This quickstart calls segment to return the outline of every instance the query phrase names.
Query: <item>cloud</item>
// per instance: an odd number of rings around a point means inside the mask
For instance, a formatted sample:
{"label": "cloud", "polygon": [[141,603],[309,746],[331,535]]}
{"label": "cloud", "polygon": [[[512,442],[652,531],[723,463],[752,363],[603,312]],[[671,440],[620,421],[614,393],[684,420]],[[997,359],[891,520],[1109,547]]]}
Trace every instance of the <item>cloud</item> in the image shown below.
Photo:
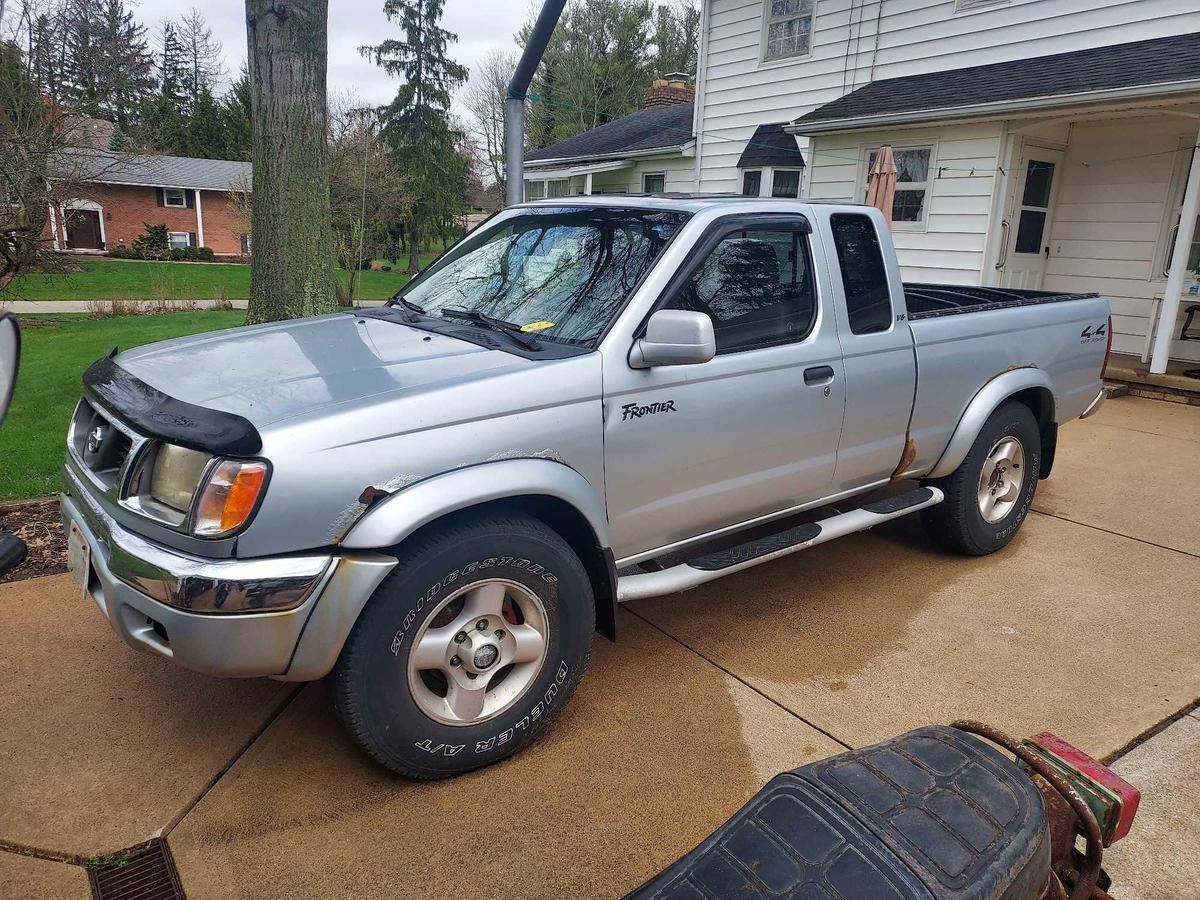
{"label": "cloud", "polygon": [[[397,82],[357,52],[357,47],[400,35],[398,24],[388,22],[382,11],[383,0],[329,0],[329,38],[328,87],[331,95],[354,95],[366,103],[384,104],[395,95]],[[450,48],[450,57],[469,68],[493,49],[518,50],[512,37],[531,14],[531,0],[446,0],[442,24],[459,38]],[[232,75],[238,73],[246,58],[245,8],[243,0],[206,0],[200,8],[225,51],[227,68]],[[197,5],[197,0],[144,0],[135,6],[136,14],[155,38],[161,21],[178,17]]]}

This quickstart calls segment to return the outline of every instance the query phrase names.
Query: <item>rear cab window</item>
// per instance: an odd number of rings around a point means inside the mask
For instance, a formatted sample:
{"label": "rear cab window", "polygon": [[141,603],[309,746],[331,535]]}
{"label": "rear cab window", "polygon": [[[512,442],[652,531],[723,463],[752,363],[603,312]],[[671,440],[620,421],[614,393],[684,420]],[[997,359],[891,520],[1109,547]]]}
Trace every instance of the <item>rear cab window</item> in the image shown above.
{"label": "rear cab window", "polygon": [[886,269],[878,236],[873,220],[866,215],[857,213],[836,213],[831,216],[831,229],[838,259],[851,331],[856,335],[886,332],[891,328],[893,313]]}

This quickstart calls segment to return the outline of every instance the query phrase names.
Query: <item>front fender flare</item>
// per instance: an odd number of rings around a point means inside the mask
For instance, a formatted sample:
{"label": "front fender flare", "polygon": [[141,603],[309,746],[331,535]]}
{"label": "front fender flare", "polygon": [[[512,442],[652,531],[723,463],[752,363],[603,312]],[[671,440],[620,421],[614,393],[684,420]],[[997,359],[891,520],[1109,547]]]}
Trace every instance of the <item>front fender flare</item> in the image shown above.
{"label": "front fender flare", "polygon": [[968,404],[943,454],[926,477],[938,478],[950,475],[958,468],[966,457],[987,420],[1006,399],[1022,391],[1032,388],[1047,390],[1053,397],[1053,386],[1049,376],[1044,370],[1034,367],[1022,367],[1001,373],[986,383]]}
{"label": "front fender flare", "polygon": [[589,524],[601,549],[611,547],[606,510],[602,497],[580,473],[564,464],[547,459],[521,458],[474,465],[424,479],[398,491],[372,507],[354,524],[341,543],[345,549],[378,549],[394,546],[423,526],[453,512],[492,501],[527,496],[550,496],[566,502],[579,512]]}

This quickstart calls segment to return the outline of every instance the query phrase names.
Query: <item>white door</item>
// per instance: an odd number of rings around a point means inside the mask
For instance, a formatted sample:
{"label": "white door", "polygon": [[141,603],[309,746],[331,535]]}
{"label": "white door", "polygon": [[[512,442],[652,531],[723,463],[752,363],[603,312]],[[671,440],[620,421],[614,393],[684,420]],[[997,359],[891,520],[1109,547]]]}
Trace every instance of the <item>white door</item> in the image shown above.
{"label": "white door", "polygon": [[1006,234],[1007,244],[1001,283],[1004,287],[1038,290],[1041,286],[1049,253],[1049,241],[1057,184],[1063,161],[1062,151],[1033,146],[1025,146],[1019,166],[1017,189],[1008,219],[1009,227]]}

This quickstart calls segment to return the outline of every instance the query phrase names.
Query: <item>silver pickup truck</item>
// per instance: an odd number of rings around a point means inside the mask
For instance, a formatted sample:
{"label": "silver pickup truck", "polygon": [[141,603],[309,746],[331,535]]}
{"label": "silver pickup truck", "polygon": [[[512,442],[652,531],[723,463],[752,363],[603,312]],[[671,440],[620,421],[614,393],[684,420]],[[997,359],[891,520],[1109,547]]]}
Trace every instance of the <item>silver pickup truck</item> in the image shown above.
{"label": "silver pickup truck", "polygon": [[333,704],[351,734],[380,764],[413,777],[440,777],[494,762],[521,748],[562,709],[585,672],[595,631],[615,640],[618,601],[677,592],[918,510],[938,543],[969,556],[991,553],[1012,540],[1053,461],[1058,426],[1098,408],[1110,334],[1109,303],[1095,296],[903,283],[887,225],[873,208],[797,201],[663,196],[559,199],[509,208],[453,247],[384,307],[191,337],[127,351],[95,362],[70,427],[62,506],[75,578],[129,645],[206,673],[303,681],[329,677]]}

